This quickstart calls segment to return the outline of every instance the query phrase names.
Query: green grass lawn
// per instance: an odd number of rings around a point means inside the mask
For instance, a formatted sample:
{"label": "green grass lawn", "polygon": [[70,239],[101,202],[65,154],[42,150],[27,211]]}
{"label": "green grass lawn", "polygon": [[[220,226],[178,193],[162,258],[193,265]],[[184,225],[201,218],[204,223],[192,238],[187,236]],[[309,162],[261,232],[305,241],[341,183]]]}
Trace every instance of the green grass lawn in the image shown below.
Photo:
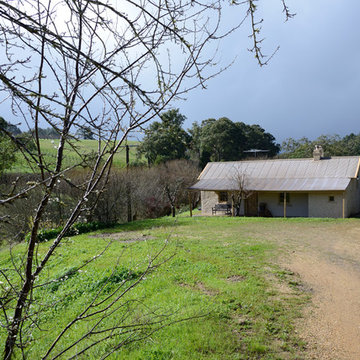
{"label": "green grass lawn", "polygon": [[[135,222],[100,232],[76,236],[65,240],[39,281],[43,282],[50,281],[49,285],[35,290],[34,297],[41,302],[42,311],[38,316],[39,327],[29,327],[28,359],[41,359],[45,349],[64,326],[75,316],[79,314],[102,286],[106,286],[102,299],[113,291],[126,274],[132,273],[130,283],[135,282],[145,268],[149,258],[167,243],[159,261],[172,257],[143,279],[138,286],[124,296],[121,307],[104,321],[106,325],[114,325],[130,323],[136,319],[143,323],[155,316],[169,315],[168,321],[176,322],[161,329],[142,341],[129,344],[110,356],[111,359],[152,360],[187,359],[300,359],[304,344],[297,338],[293,326],[309,296],[297,286],[298,280],[293,274],[275,265],[274,259],[282,250],[265,238],[259,238],[257,231],[246,232],[247,225],[261,229],[272,224],[281,228],[284,219],[236,218],[218,217],[208,218],[183,216],[174,221],[171,217]],[[53,354],[58,353],[92,326],[94,318],[76,324],[60,342]],[[100,359],[102,353],[123,340],[125,335],[115,331],[112,337],[97,347],[93,347],[81,358]],[[101,252],[112,237],[113,242],[106,252],[80,271],[74,269]],[[100,338],[99,333],[71,349],[65,358],[69,358],[83,347]],[[0,269],[10,268],[8,251],[4,248],[0,254]],[[13,249],[13,255],[16,262],[20,262],[21,256],[26,247],[22,244]],[[39,245],[39,256],[44,253],[50,242]],[[2,344],[5,333],[0,330]],[[127,306],[131,309],[127,316],[125,310]],[[33,308],[34,313],[41,308]],[[284,293],[281,289],[289,289]]]}
{"label": "green grass lawn", "polygon": [[[58,144],[59,144],[59,140],[40,139],[40,142],[45,162],[50,165],[55,163]],[[90,154],[97,151],[98,147],[98,142],[95,140],[81,140],[73,143],[81,154]],[[33,171],[19,151],[16,156],[17,160],[13,167],[8,171],[15,173],[28,173]],[[78,163],[80,159],[79,155],[68,145],[65,147],[63,167],[67,167]],[[126,163],[126,159],[125,148],[120,148],[119,152],[114,156],[113,166],[117,168],[125,167]],[[136,160],[137,147],[130,147],[129,155],[130,163]],[[135,145],[139,143],[136,141],[128,141],[128,145]]]}

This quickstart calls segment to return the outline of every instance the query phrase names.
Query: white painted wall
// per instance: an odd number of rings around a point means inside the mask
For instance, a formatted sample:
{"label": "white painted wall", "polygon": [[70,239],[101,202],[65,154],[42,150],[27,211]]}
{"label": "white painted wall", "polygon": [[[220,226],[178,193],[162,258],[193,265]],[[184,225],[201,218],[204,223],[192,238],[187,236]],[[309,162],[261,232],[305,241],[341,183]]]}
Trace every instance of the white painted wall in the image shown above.
{"label": "white painted wall", "polygon": [[213,191],[201,191],[201,203],[202,215],[212,215],[212,207],[214,207],[218,202],[218,195]]}
{"label": "white painted wall", "polygon": [[245,212],[245,201],[247,200],[243,199],[242,200],[240,206],[240,216],[244,216]]}
{"label": "white painted wall", "polygon": [[[286,217],[308,217],[308,193],[290,193],[290,201],[286,207]],[[266,203],[267,207],[270,211],[274,217],[284,217],[284,204],[279,202],[279,192],[260,192],[258,196],[258,203]]]}
{"label": "white painted wall", "polygon": [[[287,217],[323,217],[342,218],[343,214],[343,192],[312,192],[308,193],[290,193],[290,203],[287,204]],[[352,179],[345,194],[345,217],[351,216],[360,212],[360,179]],[[262,203],[266,203],[268,208],[274,217],[283,217],[284,213],[283,203],[279,203],[279,192],[258,192],[258,204]],[[212,215],[212,208],[219,202],[218,195],[215,191],[201,191],[201,203],[203,215]],[[244,201],[242,201],[241,210],[241,215],[244,215]],[[334,202],[329,201],[329,196],[334,196]]]}
{"label": "white painted wall", "polygon": [[[217,192],[213,191],[201,191],[201,203],[202,215],[212,215],[212,209],[215,205],[219,203],[219,197]],[[244,208],[245,200],[242,200],[240,208],[240,215],[243,216],[244,214]],[[224,215],[224,213],[222,212],[218,212],[217,215]],[[231,204],[231,199],[229,195],[229,198],[228,203]]]}
{"label": "white painted wall", "polygon": [[346,213],[345,215],[346,217],[360,213],[360,179],[352,179],[347,189],[345,198],[346,200]]}
{"label": "white painted wall", "polygon": [[262,203],[266,203],[267,209],[271,212],[272,216],[277,217],[282,217],[283,215],[283,204],[279,204],[279,193],[275,193],[263,192],[265,193],[260,192],[258,195],[258,204]]}
{"label": "white painted wall", "polygon": [[[315,193],[309,193],[309,217],[325,217],[338,218],[342,218],[343,214],[343,192],[319,192]],[[334,202],[329,201],[329,196],[334,196]]]}

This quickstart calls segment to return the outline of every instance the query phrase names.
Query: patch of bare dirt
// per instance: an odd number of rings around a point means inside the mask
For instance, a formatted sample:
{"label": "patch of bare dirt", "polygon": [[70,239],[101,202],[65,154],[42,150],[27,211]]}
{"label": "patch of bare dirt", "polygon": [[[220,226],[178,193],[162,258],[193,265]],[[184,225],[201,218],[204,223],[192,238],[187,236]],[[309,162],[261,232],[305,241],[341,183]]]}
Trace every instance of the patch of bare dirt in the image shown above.
{"label": "patch of bare dirt", "polygon": [[240,282],[245,280],[247,278],[244,276],[238,275],[234,275],[229,277],[228,276],[227,281],[232,282]]}
{"label": "patch of bare dirt", "polygon": [[298,292],[295,288],[290,286],[288,281],[288,277],[292,279],[295,275],[293,272],[288,269],[283,270],[286,275],[282,280],[275,274],[271,272],[270,268],[267,274],[266,278],[269,283],[270,283],[272,288],[276,289],[276,292],[272,295],[279,299],[288,298],[292,297],[297,296]]}
{"label": "patch of bare dirt", "polygon": [[201,282],[197,282],[194,287],[188,284],[184,283],[180,283],[179,285],[183,287],[189,288],[201,291],[204,294],[210,296],[214,296],[218,294],[218,291],[211,289],[207,287]]}
{"label": "patch of bare dirt", "polygon": [[196,288],[200,290],[203,293],[210,296],[214,296],[218,294],[218,291],[217,291],[213,289],[207,288],[202,282],[198,282],[196,285]]}
{"label": "patch of bare dirt", "polygon": [[90,237],[97,238],[104,238],[109,239],[118,240],[124,243],[130,243],[154,239],[154,237],[146,234],[139,234],[132,232],[120,232],[116,233],[105,233],[93,235],[90,235]]}

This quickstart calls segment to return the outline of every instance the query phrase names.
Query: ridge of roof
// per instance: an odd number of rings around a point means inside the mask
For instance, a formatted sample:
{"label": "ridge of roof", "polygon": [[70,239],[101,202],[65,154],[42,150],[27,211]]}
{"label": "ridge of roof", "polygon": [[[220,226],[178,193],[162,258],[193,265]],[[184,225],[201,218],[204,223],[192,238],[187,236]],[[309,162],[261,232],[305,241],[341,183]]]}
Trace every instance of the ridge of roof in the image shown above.
{"label": "ridge of roof", "polygon": [[[209,164],[219,164],[232,163],[236,163],[243,162],[241,163],[248,162],[256,162],[287,161],[302,161],[306,160],[311,161],[315,161],[312,156],[308,158],[283,158],[285,159],[279,158],[264,159],[242,160],[222,161],[212,161],[214,162],[209,161],[205,167]],[[337,156],[325,157],[320,160],[317,160],[317,162],[320,161],[320,162],[328,160],[337,159],[350,159],[355,158],[360,159],[360,155],[354,155],[350,156]]]}

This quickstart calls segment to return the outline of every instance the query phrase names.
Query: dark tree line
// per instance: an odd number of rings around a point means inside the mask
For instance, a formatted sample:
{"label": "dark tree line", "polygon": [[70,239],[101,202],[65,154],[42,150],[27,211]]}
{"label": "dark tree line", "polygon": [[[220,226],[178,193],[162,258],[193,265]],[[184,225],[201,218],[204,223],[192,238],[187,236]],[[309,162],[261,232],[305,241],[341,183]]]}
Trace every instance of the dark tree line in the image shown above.
{"label": "dark tree line", "polygon": [[320,145],[323,147],[325,156],[351,156],[360,155],[360,133],[358,134],[352,133],[341,138],[339,135],[322,135],[314,140],[310,140],[306,137],[299,139],[288,138],[281,144],[281,157],[286,158],[303,158],[312,157],[312,153],[314,149],[315,145]]}
{"label": "dark tree line", "polygon": [[[59,139],[60,137],[60,133],[53,128],[50,127],[46,128],[37,127],[38,137],[41,139]],[[21,129],[15,125],[8,122],[1,118],[6,124],[5,128],[6,127],[9,132],[14,135],[33,135],[34,131],[35,130],[30,130],[25,132],[21,131]]]}
{"label": "dark tree line", "polygon": [[266,150],[269,157],[272,157],[279,153],[280,147],[275,141],[275,137],[258,125],[249,125],[242,122],[234,122],[224,117],[219,119],[210,119],[202,121],[201,125],[193,124],[193,133],[197,133],[197,137],[194,138],[192,151],[196,153],[203,167],[208,161],[233,161],[245,159],[249,155],[244,151],[255,149]]}
{"label": "dark tree line", "polygon": [[269,157],[272,157],[279,153],[280,147],[275,141],[275,137],[258,125],[249,125],[242,122],[234,122],[225,117],[217,119],[208,119],[201,122],[201,124],[194,122],[191,128],[187,131],[182,127],[186,117],[180,114],[179,109],[172,109],[160,115],[160,121],[153,122],[145,132],[145,137],[141,145],[138,150],[138,154],[145,156],[149,164],[154,164],[173,159],[191,159],[199,162],[201,167],[205,166],[208,161],[225,161],[240,160],[247,157],[246,150],[255,149],[266,150]]}

